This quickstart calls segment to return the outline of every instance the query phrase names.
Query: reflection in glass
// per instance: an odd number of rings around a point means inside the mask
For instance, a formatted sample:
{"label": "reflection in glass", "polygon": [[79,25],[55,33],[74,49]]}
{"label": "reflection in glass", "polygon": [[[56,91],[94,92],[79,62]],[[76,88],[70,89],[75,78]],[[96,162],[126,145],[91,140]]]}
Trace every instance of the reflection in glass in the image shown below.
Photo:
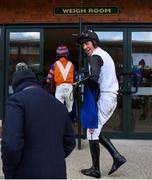
{"label": "reflection in glass", "polygon": [[133,72],[137,74],[137,69],[138,71],[138,89],[137,93],[132,95],[132,105],[134,124],[133,129],[138,132],[151,132],[152,130],[152,110],[151,112],[152,106],[152,32],[132,32],[132,66]]}
{"label": "reflection in glass", "polygon": [[10,85],[12,74],[15,70],[15,66],[17,63],[22,61],[27,63],[34,71],[38,71],[39,70],[40,62],[40,32],[10,32],[9,35],[9,40],[10,44],[9,49],[9,58],[10,56],[9,65],[9,83]]}
{"label": "reflection in glass", "polygon": [[[114,61],[116,68],[117,76],[120,84],[121,79],[120,81],[119,76],[120,78],[119,74],[122,72],[123,64],[123,32],[103,32],[99,31],[101,32],[96,32],[100,39],[102,48],[110,54]],[[121,119],[122,113],[122,99],[121,95],[118,99],[118,105],[114,113],[110,119],[105,125],[103,128],[103,131],[121,131],[122,129],[122,117]]]}
{"label": "reflection in glass", "polygon": [[96,32],[98,36],[100,41],[111,41],[112,39],[113,43],[115,41],[122,41],[123,39],[123,32],[109,32],[105,31],[107,32]]}
{"label": "reflection in glass", "polygon": [[152,32],[132,32],[132,42],[138,42],[136,41],[141,42],[150,42],[151,44],[152,40]]}
{"label": "reflection in glass", "polygon": [[[40,53],[40,33],[38,32],[11,32],[10,35],[10,60],[11,60],[13,64],[18,62],[21,61],[27,61],[25,62],[29,64],[28,65],[34,68],[39,68],[35,66],[38,65],[40,61],[39,57]],[[16,57],[15,55],[16,53]]]}
{"label": "reflection in glass", "polygon": [[40,38],[40,33],[38,32],[11,32],[10,35],[10,41],[33,41],[31,42],[35,41],[39,42]]}

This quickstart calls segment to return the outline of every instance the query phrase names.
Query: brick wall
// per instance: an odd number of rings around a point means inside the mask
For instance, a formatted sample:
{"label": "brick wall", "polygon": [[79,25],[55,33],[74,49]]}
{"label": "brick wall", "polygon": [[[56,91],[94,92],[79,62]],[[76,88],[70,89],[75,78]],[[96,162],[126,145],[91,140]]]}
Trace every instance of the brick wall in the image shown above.
{"label": "brick wall", "polygon": [[143,22],[151,23],[152,21],[152,1],[150,0],[92,0],[92,2],[84,0],[69,0],[71,1],[65,0],[29,0],[31,1],[25,0],[1,0],[0,3],[0,24],[6,24],[29,23],[67,23],[71,22],[75,23],[79,22],[79,19],[80,15],[54,15],[54,8],[60,6],[69,6],[73,7],[78,6],[114,6],[119,8],[120,10],[121,11],[117,14],[97,15],[82,15],[81,17],[83,18],[83,22],[93,23],[110,22],[121,22],[130,22],[132,23],[139,22],[145,23]]}

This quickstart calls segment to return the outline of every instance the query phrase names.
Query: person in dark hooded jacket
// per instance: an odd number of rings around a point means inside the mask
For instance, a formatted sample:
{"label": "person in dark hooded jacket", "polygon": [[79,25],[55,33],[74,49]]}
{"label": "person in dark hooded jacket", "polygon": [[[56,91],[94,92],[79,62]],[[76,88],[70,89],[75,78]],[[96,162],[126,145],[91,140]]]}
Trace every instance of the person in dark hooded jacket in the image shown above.
{"label": "person in dark hooded jacket", "polygon": [[14,179],[34,179],[38,178],[43,179],[63,179],[67,178],[66,171],[66,165],[65,158],[71,153],[75,146],[75,141],[74,132],[72,128],[72,124],[65,106],[56,99],[51,95],[44,90],[42,88],[36,78],[34,73],[30,69],[24,68],[19,68],[13,75],[12,86],[15,93],[9,97],[6,104],[5,120],[3,124],[3,129],[1,146],[2,158],[2,167],[5,178]]}

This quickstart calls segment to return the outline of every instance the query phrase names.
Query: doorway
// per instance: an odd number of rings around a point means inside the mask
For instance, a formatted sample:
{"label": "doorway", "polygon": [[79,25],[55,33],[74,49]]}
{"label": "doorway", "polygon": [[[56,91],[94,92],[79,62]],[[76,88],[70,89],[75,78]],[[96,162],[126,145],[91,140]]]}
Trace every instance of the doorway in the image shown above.
{"label": "doorway", "polygon": [[[79,45],[77,45],[76,41],[79,34],[79,29],[77,28],[66,28],[62,29],[58,28],[47,28],[45,29],[44,30],[44,67],[43,71],[44,75],[44,79],[46,79],[46,77],[50,68],[51,65],[57,60],[56,51],[57,47],[62,45],[67,46],[68,49],[70,54],[69,53],[68,59],[74,64],[75,70],[75,75],[81,68],[79,62],[80,61],[79,52]],[[81,96],[78,92],[81,89],[77,89],[77,92],[76,94],[74,91],[74,104],[73,108],[74,116],[74,121],[73,125],[75,132],[75,133],[78,138],[78,144],[80,144],[80,139],[83,133],[83,130],[81,129],[80,118],[79,120],[80,114],[79,116],[80,110],[80,106]],[[78,148],[80,148],[80,145],[78,145]]]}
{"label": "doorway", "polygon": [[63,45],[67,46],[69,50],[70,56],[69,54],[69,59],[74,65],[77,72],[79,68],[79,48],[76,43],[76,39],[79,34],[79,29],[65,29],[67,28],[61,29],[48,28],[44,30],[44,74],[47,75],[48,70],[49,72],[50,65],[52,65],[57,59],[56,54],[56,50],[58,46]]}

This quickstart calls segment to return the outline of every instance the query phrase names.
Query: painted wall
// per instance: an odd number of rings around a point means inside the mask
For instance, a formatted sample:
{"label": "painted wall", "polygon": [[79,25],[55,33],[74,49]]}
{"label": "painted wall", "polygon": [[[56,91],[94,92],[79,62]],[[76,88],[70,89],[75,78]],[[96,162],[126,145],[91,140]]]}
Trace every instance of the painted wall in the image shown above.
{"label": "painted wall", "polygon": [[146,23],[144,22],[151,23],[152,21],[152,0],[94,0],[90,1],[82,0],[69,0],[71,1],[63,0],[29,0],[31,1],[25,0],[0,0],[0,24],[7,24],[30,23],[74,23],[79,22],[80,15],[55,15],[54,12],[55,7],[61,7],[68,6],[72,7],[81,6],[81,7],[86,6],[114,6],[119,8],[120,12],[117,14],[112,14],[90,15],[82,15],[83,22],[94,23],[100,23],[104,22],[111,23],[109,22],[118,23],[129,23],[127,22],[133,23],[137,22],[138,23]]}

